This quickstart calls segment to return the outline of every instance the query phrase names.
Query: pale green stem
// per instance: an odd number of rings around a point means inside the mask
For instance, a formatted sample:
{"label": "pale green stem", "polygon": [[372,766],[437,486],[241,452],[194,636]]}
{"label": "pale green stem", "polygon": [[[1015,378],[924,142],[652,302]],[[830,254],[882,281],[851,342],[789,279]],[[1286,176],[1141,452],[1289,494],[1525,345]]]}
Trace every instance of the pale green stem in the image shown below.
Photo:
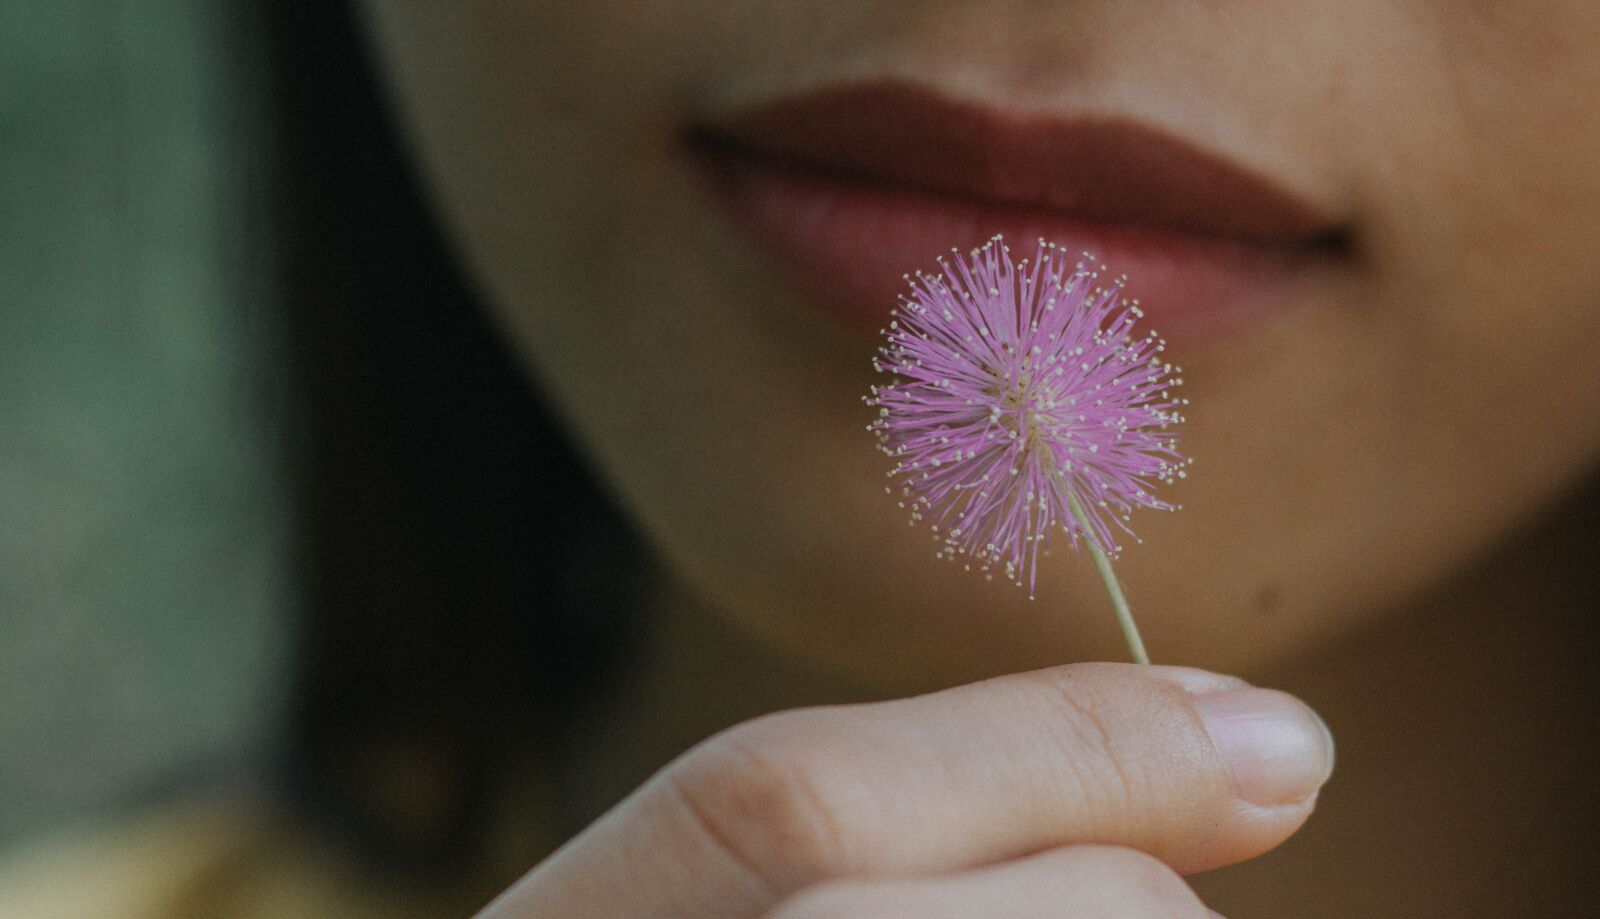
{"label": "pale green stem", "polygon": [[1110,561],[1093,537],[1089,520],[1073,489],[1068,484],[1066,488],[1069,510],[1082,529],[1081,540],[1085,543],[1108,592],[1132,656],[1136,663],[1149,665],[1150,661],[1120,585],[1112,569]]}

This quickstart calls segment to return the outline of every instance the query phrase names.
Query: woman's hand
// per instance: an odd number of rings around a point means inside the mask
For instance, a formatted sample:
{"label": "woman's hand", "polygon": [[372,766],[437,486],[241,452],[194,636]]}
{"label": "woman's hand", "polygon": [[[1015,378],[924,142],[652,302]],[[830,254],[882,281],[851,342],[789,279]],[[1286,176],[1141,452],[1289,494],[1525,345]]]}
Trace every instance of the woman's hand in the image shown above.
{"label": "woman's hand", "polygon": [[1066,666],[997,678],[906,700],[788,710],[741,723],[704,741],[674,761],[518,882],[481,915],[495,919],[576,917],[734,919],[914,919],[1115,917],[1121,919],[1203,919],[1210,915],[1181,876],[1250,858],[1279,844],[1303,823],[1332,767],[1333,743],[1318,718],[1293,697],[1199,670],[1098,663]]}

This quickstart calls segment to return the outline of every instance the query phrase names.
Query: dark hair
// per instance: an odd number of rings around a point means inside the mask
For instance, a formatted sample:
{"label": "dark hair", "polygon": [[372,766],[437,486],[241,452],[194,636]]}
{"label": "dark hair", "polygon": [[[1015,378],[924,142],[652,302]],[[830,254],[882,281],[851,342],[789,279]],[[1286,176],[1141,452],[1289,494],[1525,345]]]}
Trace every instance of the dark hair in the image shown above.
{"label": "dark hair", "polygon": [[301,618],[282,769],[284,785],[302,814],[352,842],[372,866],[432,876],[470,865],[518,748],[559,743],[560,731],[626,649],[642,548],[534,392],[531,383],[478,303],[429,211],[381,99],[354,14],[345,3],[280,1],[259,4],[273,193],[289,393]]}

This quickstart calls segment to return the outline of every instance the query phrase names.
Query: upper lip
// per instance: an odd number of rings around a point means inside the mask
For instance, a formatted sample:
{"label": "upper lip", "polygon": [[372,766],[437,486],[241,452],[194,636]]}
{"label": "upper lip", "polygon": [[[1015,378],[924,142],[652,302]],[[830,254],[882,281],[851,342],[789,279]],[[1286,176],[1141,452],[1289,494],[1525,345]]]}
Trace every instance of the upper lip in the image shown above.
{"label": "upper lip", "polygon": [[1343,247],[1343,231],[1335,220],[1316,206],[1249,168],[1137,120],[1099,115],[1066,117],[1011,112],[900,81],[880,81],[826,88],[761,103],[689,129],[689,141],[706,154],[768,161],[771,165],[860,182],[897,187],[1097,221],[1145,226],[1200,236],[1275,245]]}

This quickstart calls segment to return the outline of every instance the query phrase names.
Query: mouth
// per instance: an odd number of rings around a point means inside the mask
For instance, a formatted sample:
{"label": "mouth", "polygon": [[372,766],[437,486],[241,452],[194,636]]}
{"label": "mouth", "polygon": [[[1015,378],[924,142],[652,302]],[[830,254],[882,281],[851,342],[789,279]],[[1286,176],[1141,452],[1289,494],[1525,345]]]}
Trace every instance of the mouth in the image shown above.
{"label": "mouth", "polygon": [[1103,261],[1112,274],[1127,274],[1129,290],[1164,336],[1193,339],[1219,333],[1295,299],[1300,289],[1350,257],[1348,231],[1317,207],[1248,168],[1145,124],[1124,118],[1023,115],[940,95],[910,83],[880,82],[827,89],[757,105],[687,130],[685,138],[715,205],[743,237],[822,314],[847,327],[875,335],[884,327],[910,272],[932,268],[935,258],[953,248],[969,249],[997,234],[1027,248],[1038,237]]}

